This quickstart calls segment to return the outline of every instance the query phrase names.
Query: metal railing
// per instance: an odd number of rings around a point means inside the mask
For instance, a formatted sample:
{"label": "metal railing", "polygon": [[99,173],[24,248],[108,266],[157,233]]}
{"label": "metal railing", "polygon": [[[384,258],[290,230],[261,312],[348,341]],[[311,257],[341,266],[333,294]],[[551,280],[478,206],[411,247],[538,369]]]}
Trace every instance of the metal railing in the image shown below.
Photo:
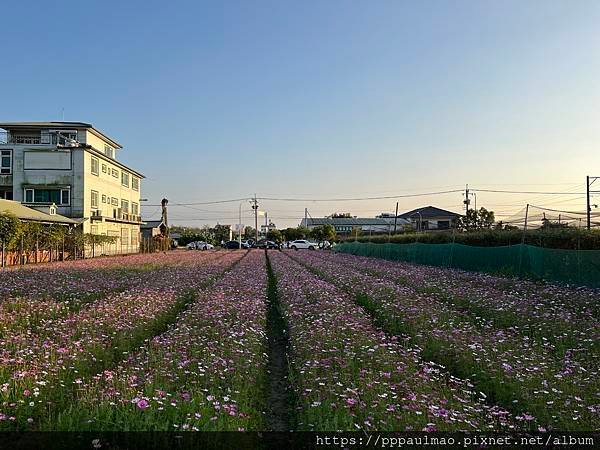
{"label": "metal railing", "polygon": [[15,144],[36,145],[51,144],[50,135],[39,136],[25,135],[14,135],[9,132],[4,131],[0,131],[0,144]]}

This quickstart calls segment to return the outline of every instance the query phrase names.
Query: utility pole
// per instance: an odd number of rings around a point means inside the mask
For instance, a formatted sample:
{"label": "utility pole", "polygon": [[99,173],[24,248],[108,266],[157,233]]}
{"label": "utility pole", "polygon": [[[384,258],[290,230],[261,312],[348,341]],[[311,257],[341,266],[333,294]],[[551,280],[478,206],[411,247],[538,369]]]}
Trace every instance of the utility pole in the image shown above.
{"label": "utility pole", "polygon": [[468,184],[466,184],[465,193],[465,200],[462,202],[465,204],[466,212],[467,214],[469,210],[470,199],[469,198],[469,191]]}
{"label": "utility pole", "polygon": [[394,221],[394,233],[395,235],[397,230],[397,226],[398,208],[398,203],[397,201],[396,205]]}
{"label": "utility pole", "polygon": [[265,210],[265,238],[266,238],[269,231],[268,216],[268,214]]}
{"label": "utility pole", "polygon": [[240,202],[239,209],[239,216],[238,235],[238,240],[240,250],[242,248],[241,244],[242,236],[242,228],[241,211],[242,205]]}
{"label": "utility pole", "polygon": [[308,211],[306,207],[305,210],[305,227],[309,228],[308,227],[308,223],[307,221],[308,215]]}
{"label": "utility pole", "polygon": [[253,203],[252,208],[254,210],[255,222],[255,237],[257,242],[259,240],[258,235],[258,202],[255,194],[254,198],[250,202]]}
{"label": "utility pole", "polygon": [[[590,188],[594,182],[596,182],[600,177],[594,176],[586,176],[586,190],[587,206],[586,211],[587,225],[587,229],[590,230],[591,228],[591,211],[592,207],[591,200],[591,194],[600,194],[600,190],[591,190]],[[593,205],[596,207],[598,205]]]}

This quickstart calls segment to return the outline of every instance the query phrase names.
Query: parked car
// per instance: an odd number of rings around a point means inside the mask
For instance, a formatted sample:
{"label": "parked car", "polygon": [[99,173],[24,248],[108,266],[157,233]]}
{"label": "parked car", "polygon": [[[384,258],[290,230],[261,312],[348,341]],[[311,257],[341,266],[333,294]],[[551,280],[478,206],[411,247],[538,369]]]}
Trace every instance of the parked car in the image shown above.
{"label": "parked car", "polygon": [[196,249],[201,250],[210,250],[214,249],[214,246],[211,244],[203,241],[199,241],[195,243],[196,245]]}
{"label": "parked car", "polygon": [[191,242],[189,243],[188,243],[186,247],[188,250],[192,250],[196,249],[196,242]]}
{"label": "parked car", "polygon": [[253,246],[254,248],[258,248],[265,249],[263,248],[272,249],[278,249],[279,245],[273,241],[272,241],[265,239],[260,239],[260,240],[256,242]]}
{"label": "parked car", "polygon": [[240,246],[240,242],[238,241],[228,241],[224,243],[224,248],[229,249],[240,249],[240,248],[244,249],[248,249],[249,248],[248,244],[243,241],[242,240],[241,247]]}
{"label": "parked car", "polygon": [[296,250],[303,249],[315,250],[319,247],[317,243],[311,242],[307,240],[296,240],[289,243],[289,248]]}

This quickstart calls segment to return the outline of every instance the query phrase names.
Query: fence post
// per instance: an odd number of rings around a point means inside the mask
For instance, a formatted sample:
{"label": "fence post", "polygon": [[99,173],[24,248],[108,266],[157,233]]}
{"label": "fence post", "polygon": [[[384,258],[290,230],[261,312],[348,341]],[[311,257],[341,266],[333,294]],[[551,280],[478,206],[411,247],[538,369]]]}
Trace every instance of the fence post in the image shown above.
{"label": "fence post", "polygon": [[578,229],[577,232],[578,237],[577,244],[577,253],[578,271],[578,282],[581,283],[581,262],[580,243],[581,229]]}
{"label": "fence post", "polygon": [[524,226],[522,235],[521,246],[519,256],[519,265],[518,274],[522,276],[522,261],[523,253],[525,245],[525,234],[527,230],[529,204],[527,204],[526,207],[526,212]]}

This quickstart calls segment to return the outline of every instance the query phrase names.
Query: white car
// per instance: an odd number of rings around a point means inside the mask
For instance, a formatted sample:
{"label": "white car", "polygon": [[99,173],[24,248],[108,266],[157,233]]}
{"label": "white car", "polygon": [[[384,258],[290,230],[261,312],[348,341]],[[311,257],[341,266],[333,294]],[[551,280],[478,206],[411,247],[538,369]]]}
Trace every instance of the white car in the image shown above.
{"label": "white car", "polygon": [[196,248],[196,242],[191,242],[187,244],[186,248],[189,250],[197,249]]}
{"label": "white car", "polygon": [[317,243],[311,242],[307,240],[296,240],[289,243],[289,248],[293,249],[294,250],[305,249],[314,250],[318,248],[319,247]]}
{"label": "white car", "polygon": [[214,246],[211,244],[206,242],[200,241],[195,243],[196,245],[196,247],[195,248],[199,250],[210,250],[214,249]]}

